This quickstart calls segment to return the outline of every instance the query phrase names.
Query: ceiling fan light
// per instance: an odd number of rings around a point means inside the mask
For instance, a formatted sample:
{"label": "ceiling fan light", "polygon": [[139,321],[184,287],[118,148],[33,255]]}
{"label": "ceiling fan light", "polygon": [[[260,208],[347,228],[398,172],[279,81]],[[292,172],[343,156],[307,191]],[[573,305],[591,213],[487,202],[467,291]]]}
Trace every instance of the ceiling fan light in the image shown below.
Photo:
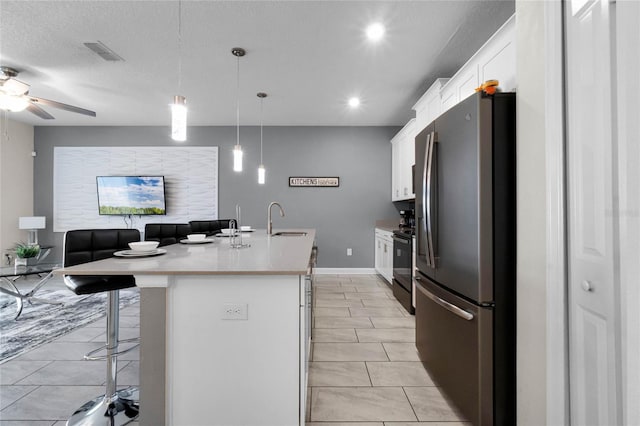
{"label": "ceiling fan light", "polygon": [[14,78],[10,78],[1,84],[2,90],[5,94],[18,96],[25,94],[29,91],[30,86],[29,85],[18,80]]}
{"label": "ceiling fan light", "polygon": [[235,145],[233,152],[233,170],[236,172],[242,172],[243,167],[242,162],[243,156],[243,152],[240,145]]}
{"label": "ceiling fan light", "polygon": [[16,96],[3,93],[0,93],[0,109],[13,112],[17,112],[22,111],[29,106],[29,100],[21,96]]}
{"label": "ceiling fan light", "polygon": [[174,98],[174,102],[171,106],[172,120],[172,129],[171,136],[173,140],[180,142],[186,141],[187,112],[186,103],[186,99],[184,96],[176,95]]}

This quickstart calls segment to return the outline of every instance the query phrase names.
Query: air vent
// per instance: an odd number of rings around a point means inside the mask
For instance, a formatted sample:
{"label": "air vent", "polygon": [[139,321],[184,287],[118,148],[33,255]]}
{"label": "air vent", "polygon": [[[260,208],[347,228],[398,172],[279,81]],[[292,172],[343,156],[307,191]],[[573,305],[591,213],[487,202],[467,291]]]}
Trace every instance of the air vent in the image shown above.
{"label": "air vent", "polygon": [[124,61],[124,59],[118,55],[112,50],[102,43],[103,42],[97,41],[99,42],[92,42],[84,43],[84,45],[94,52],[107,61]]}

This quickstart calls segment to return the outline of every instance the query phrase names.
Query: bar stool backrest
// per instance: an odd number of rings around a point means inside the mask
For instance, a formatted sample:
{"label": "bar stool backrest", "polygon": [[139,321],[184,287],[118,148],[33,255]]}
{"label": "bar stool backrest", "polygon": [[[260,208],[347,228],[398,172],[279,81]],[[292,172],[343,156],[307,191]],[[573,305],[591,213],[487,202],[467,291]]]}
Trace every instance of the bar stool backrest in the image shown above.
{"label": "bar stool backrest", "polygon": [[65,233],[63,253],[63,263],[64,267],[72,266],[88,262],[112,257],[116,251],[129,249],[128,243],[138,241],[140,241],[140,232],[136,229],[90,229],[86,230],[72,230]]}

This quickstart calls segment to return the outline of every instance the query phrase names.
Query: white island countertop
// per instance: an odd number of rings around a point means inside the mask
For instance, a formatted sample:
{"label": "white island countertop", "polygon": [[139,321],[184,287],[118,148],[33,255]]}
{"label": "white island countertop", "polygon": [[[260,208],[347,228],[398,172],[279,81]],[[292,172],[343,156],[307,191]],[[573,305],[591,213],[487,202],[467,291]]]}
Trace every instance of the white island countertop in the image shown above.
{"label": "white island countertop", "polygon": [[59,275],[221,275],[302,275],[306,273],[315,238],[315,229],[299,229],[273,230],[274,234],[284,231],[293,231],[306,232],[306,235],[296,236],[285,236],[267,235],[265,230],[258,229],[253,232],[242,233],[243,242],[251,247],[239,248],[231,248],[229,237],[209,237],[215,242],[206,244],[184,244],[178,243],[160,248],[166,250],[166,254],[147,257],[131,258],[116,257],[58,269],[54,272]]}

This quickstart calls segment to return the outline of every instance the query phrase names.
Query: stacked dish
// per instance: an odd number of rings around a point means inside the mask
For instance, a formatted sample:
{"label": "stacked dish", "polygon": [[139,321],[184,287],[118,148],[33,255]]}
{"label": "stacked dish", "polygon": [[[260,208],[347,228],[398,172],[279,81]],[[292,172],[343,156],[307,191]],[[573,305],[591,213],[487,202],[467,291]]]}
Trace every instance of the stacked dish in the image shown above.
{"label": "stacked dish", "polygon": [[153,241],[141,241],[129,243],[130,250],[124,250],[115,252],[113,256],[122,257],[142,257],[153,256],[162,254],[166,253],[166,250],[157,248],[159,242]]}

